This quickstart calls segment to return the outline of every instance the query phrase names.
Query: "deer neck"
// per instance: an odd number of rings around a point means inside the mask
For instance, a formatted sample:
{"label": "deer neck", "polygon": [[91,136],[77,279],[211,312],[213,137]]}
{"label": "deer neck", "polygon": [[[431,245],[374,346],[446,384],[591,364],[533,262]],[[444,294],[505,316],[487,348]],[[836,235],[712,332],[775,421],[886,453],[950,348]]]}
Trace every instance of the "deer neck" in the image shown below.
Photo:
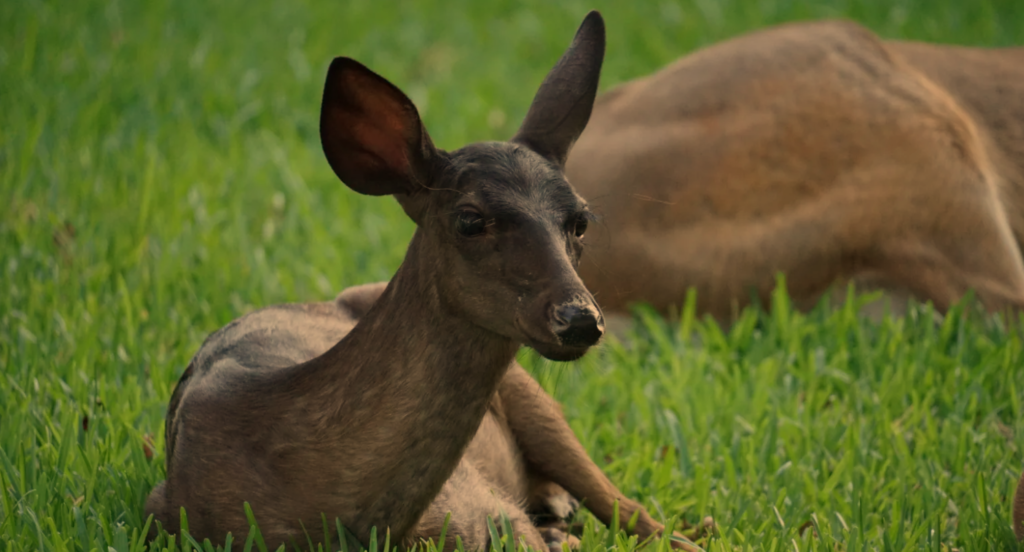
{"label": "deer neck", "polygon": [[500,383],[513,360],[520,344],[447,312],[435,280],[441,272],[421,249],[422,233],[417,230],[402,265],[374,306],[342,341],[303,370],[310,385],[302,394],[324,411],[318,441],[331,444],[353,469],[340,481],[357,501],[357,519],[343,520],[365,544],[371,527],[376,525],[381,532],[389,525],[393,538],[402,539],[433,500],[462,457],[464,450],[475,434]]}

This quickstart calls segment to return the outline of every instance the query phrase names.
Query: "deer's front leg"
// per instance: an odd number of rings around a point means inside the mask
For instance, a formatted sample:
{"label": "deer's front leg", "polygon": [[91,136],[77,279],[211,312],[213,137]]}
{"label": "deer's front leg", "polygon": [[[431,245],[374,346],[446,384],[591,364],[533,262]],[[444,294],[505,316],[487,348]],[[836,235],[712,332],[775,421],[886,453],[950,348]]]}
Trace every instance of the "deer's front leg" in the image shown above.
{"label": "deer's front leg", "polygon": [[[615,501],[619,502],[619,525],[625,528],[634,514],[638,516],[634,531],[641,539],[664,533],[664,526],[654,520],[641,505],[623,495],[590,458],[563,417],[560,407],[522,367],[515,363],[506,376],[499,390],[507,419],[531,471],[541,477],[556,483],[582,502],[584,506],[605,524],[611,524]],[[699,526],[687,535],[675,534],[688,540],[695,540],[704,534],[714,523],[706,517]],[[672,540],[673,547],[685,550],[701,550],[688,542]]]}

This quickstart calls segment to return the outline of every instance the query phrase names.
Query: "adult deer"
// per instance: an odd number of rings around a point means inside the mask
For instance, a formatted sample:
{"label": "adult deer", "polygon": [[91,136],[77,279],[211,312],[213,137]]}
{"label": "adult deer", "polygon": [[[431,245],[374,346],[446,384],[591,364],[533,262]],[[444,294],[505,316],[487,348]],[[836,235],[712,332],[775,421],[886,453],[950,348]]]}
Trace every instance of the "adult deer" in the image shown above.
{"label": "adult deer", "polygon": [[754,297],[768,305],[778,271],[786,274],[789,294],[800,308],[810,307],[834,284],[881,288],[896,300],[911,296],[945,310],[971,288],[989,310],[1024,307],[1024,274],[1020,246],[1024,233],[1024,48],[984,49],[882,40],[861,26],[843,20],[783,25],[726,41],[689,55],[656,73],[616,87],[598,98],[589,124],[568,160],[567,175],[604,219],[606,228],[595,225],[588,238],[591,247],[579,273],[608,314],[623,310],[630,302],[645,301],[664,313],[682,302],[691,286],[697,290],[697,309],[726,323]]}
{"label": "adult deer", "polygon": [[[180,529],[179,508],[185,506],[191,535],[217,539],[249,532],[242,502],[250,502],[267,544],[319,542],[322,515],[339,520],[365,544],[373,527],[406,544],[439,536],[446,513],[453,513],[445,548],[452,549],[457,535],[469,550],[488,546],[487,516],[509,515],[515,534],[532,547],[557,549],[569,539],[560,523],[580,501],[603,522],[610,523],[617,500],[623,525],[637,514],[635,533],[644,539],[665,530],[639,504],[625,497],[589,458],[563,418],[556,402],[513,360],[522,343],[550,359],[566,362],[580,357],[603,336],[603,315],[576,273],[590,212],[562,174],[568,151],[586,125],[596,93],[605,44],[603,19],[594,11],[586,17],[568,50],[543,82],[517,135],[509,142],[476,143],[449,153],[435,148],[411,101],[396,87],[352,59],[336,57],[328,71],[321,110],[321,140],[328,162],[342,182],[361,194],[394,196],[417,227],[404,260],[391,282],[347,288],[333,302],[269,307],[241,317],[210,336],[197,353],[172,394],[166,420],[167,479],[150,494],[145,509],[173,533]],[[530,521],[538,513],[560,518],[548,523]],[[672,540],[675,547],[691,549],[687,542]]]}

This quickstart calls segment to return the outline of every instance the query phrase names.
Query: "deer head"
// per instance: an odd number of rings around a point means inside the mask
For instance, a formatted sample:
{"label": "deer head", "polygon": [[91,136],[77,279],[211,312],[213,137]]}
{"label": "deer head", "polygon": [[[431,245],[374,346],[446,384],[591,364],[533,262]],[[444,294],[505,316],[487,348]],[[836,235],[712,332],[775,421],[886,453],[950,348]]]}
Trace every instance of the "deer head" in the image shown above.
{"label": "deer head", "polygon": [[411,248],[417,248],[425,291],[436,294],[447,313],[531,347],[551,360],[573,360],[584,354],[603,334],[603,315],[577,274],[587,224],[592,217],[585,202],[574,190],[563,173],[569,151],[586,126],[597,90],[605,43],[603,18],[596,12],[589,13],[570,46],[542,84],[520,129],[510,141],[475,143],[449,153],[435,147],[412,102],[397,87],[351,58],[337,57],[330,66],[323,95],[320,128],[323,149],[334,172],[351,189],[367,195],[393,195],[418,227]]}

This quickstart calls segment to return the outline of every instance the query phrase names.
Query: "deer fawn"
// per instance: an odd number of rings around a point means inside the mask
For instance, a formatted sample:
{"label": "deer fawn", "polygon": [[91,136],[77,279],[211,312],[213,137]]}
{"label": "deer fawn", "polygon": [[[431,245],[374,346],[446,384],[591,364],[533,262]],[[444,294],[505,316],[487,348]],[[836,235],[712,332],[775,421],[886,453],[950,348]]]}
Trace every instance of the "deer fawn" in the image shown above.
{"label": "deer fawn", "polygon": [[767,305],[777,272],[785,273],[789,292],[797,306],[808,309],[835,284],[887,290],[891,299],[931,301],[942,312],[971,288],[989,310],[1024,307],[1024,266],[1020,252],[1024,231],[1024,48],[984,49],[881,40],[865,28],[846,21],[787,24],[729,40],[689,55],[658,72],[614,88],[597,99],[592,117],[567,162],[567,175],[607,224],[594,226],[580,275],[608,313],[621,312],[631,302],[644,301],[664,313],[682,302],[690,286],[697,290],[697,309],[726,323],[754,297]]}
{"label": "deer fawn", "polygon": [[[338,177],[357,193],[394,196],[417,227],[402,265],[390,282],[346,288],[333,302],[274,306],[245,315],[211,335],[196,354],[171,397],[166,420],[167,479],[152,491],[145,509],[172,532],[180,530],[179,507],[186,507],[191,535],[204,539],[249,533],[242,502],[250,502],[267,544],[319,542],[321,515],[341,521],[365,545],[374,526],[405,545],[439,536],[447,512],[453,513],[445,548],[451,550],[458,535],[468,550],[488,547],[487,516],[508,515],[516,535],[533,548],[559,550],[568,539],[563,521],[581,501],[603,522],[610,523],[617,500],[623,526],[636,514],[635,533],[644,539],[665,530],[637,503],[625,497],[592,462],[562,416],[559,406],[513,359],[522,343],[557,362],[578,359],[603,336],[603,316],[576,273],[591,212],[563,175],[567,154],[589,120],[605,48],[604,22],[596,11],[585,18],[568,50],[543,82],[519,131],[510,142],[477,143],[449,153],[435,148],[412,103],[398,88],[352,59],[336,58],[328,69],[319,128],[326,157]],[[673,547],[696,550],[683,539],[673,539]]]}

